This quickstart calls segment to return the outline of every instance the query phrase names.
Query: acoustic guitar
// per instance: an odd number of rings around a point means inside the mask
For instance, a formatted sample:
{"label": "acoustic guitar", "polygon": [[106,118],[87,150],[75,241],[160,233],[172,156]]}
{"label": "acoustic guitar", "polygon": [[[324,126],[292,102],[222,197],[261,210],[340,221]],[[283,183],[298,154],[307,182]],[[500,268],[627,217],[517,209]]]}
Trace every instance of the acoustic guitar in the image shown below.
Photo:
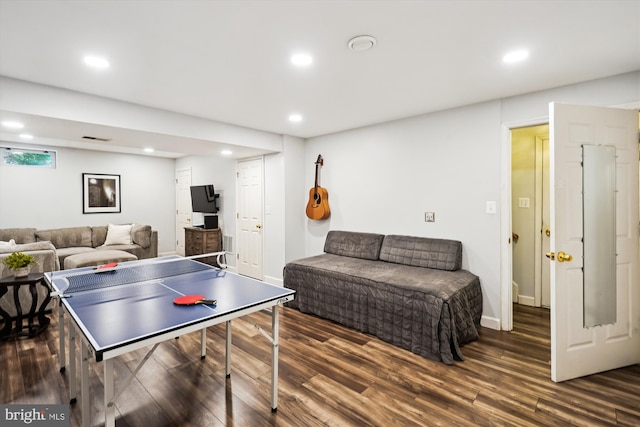
{"label": "acoustic guitar", "polygon": [[327,219],[330,215],[330,210],[328,202],[328,193],[326,189],[319,186],[319,178],[320,168],[323,164],[323,159],[321,155],[318,155],[317,161],[315,163],[316,167],[315,174],[315,182],[314,187],[309,190],[309,200],[306,207],[306,214],[309,219],[316,220]]}

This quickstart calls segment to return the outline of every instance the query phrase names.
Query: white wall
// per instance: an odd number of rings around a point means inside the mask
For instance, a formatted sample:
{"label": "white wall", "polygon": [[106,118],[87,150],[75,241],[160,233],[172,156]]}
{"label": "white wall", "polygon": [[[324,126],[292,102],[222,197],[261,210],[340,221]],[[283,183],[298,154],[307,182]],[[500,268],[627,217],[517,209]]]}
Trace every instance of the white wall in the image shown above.
{"label": "white wall", "polygon": [[[320,184],[328,190],[331,215],[326,221],[308,221],[306,247],[307,255],[321,254],[326,233],[330,229],[338,229],[386,234],[399,234],[459,240],[463,243],[463,268],[472,271],[481,278],[484,295],[485,314],[495,317],[499,310],[500,293],[499,255],[500,215],[486,213],[486,201],[496,201],[499,206],[500,194],[500,101],[494,101],[316,138],[310,139],[306,150],[307,188],[313,187],[314,162],[319,152],[324,159]],[[436,222],[431,223],[424,222],[425,211],[435,211]]]}
{"label": "white wall", "polygon": [[[0,228],[33,227],[41,229],[93,225],[105,225],[109,223],[138,223],[151,225],[159,234],[159,253],[175,251],[175,207],[174,160],[161,158],[100,152],[59,147],[57,151],[57,169],[0,165]],[[116,174],[121,176],[121,213],[83,214],[82,173],[93,173]],[[19,144],[0,142],[0,145],[19,146]]]}
{"label": "white wall", "polygon": [[264,271],[265,281],[275,284],[282,284],[283,272],[283,266],[290,260],[304,257],[305,219],[303,212],[306,203],[304,185],[304,139],[284,135],[283,140],[283,152],[265,156],[264,169],[265,184],[264,243]]}
{"label": "white wall", "polygon": [[289,136],[285,136],[283,140],[283,144],[285,160],[285,185],[284,189],[285,201],[285,252],[284,259],[285,263],[305,256],[305,233],[306,217],[300,214],[306,205],[308,190],[305,186],[305,140]]}
{"label": "white wall", "polygon": [[[488,102],[310,139],[305,150],[305,177],[307,191],[313,184],[314,162],[319,152],[324,157],[321,185],[328,189],[331,217],[324,221],[306,221],[306,256],[321,254],[326,233],[331,229],[403,234],[460,240],[463,244],[463,267],[480,276],[484,299],[483,324],[499,327],[501,315],[501,273],[506,257],[502,240],[508,238],[510,234],[502,236],[501,225],[510,219],[510,212],[502,212],[502,200],[510,200],[510,173],[504,174],[503,167],[510,168],[510,142],[503,140],[503,129],[514,123],[548,122],[548,102],[559,102],[611,106],[640,101],[640,71],[628,74],[510,98]],[[497,201],[497,214],[486,214],[486,201]],[[424,223],[424,211],[435,211],[436,223]]]}
{"label": "white wall", "polygon": [[[175,170],[186,169],[191,169],[192,173],[192,185],[214,185],[215,192],[219,194],[218,205],[219,211],[218,215],[219,219],[219,226],[224,236],[232,236],[235,254],[236,189],[236,161],[231,159],[214,156],[189,156],[175,160]],[[236,265],[234,256],[228,256],[227,263],[232,267]],[[175,194],[175,184],[172,192]],[[175,171],[171,173],[175,175]]]}
{"label": "white wall", "polygon": [[[33,83],[0,76],[0,103],[4,110],[107,126],[156,133],[160,135],[172,135],[186,138],[202,140],[202,150],[207,150],[207,141],[214,141],[268,150],[281,151],[281,139],[279,135],[268,132],[251,129],[153,108],[116,100]],[[165,147],[161,151],[172,151]],[[155,147],[159,152],[162,147]]]}
{"label": "white wall", "polygon": [[[305,142],[297,138],[281,136],[276,140],[269,136],[268,141],[284,150],[265,159],[265,202],[271,213],[265,215],[265,276],[271,280],[280,280],[284,263],[291,259],[321,253],[327,231],[333,229],[403,234],[455,239],[463,242],[463,267],[480,276],[484,298],[483,323],[500,324],[501,274],[506,257],[502,240],[507,212],[503,212],[501,200],[510,200],[510,174],[505,179],[503,169],[510,158],[510,141],[504,141],[504,128],[516,123],[548,121],[548,103],[552,101],[607,106],[640,102],[640,71],[624,75],[420,116],[310,139]],[[42,228],[130,221],[150,223],[160,232],[160,252],[173,250],[175,243],[175,170],[192,167],[194,184],[214,184],[222,194],[221,222],[224,234],[235,236],[235,161],[216,157],[187,157],[176,161],[143,156],[121,155],[60,148],[60,167],[54,171],[0,167],[0,227],[36,226]],[[123,185],[122,214],[82,215],[81,172],[121,174]],[[320,184],[328,190],[332,215],[327,221],[309,221],[304,213],[308,192],[313,185],[315,161],[319,153],[325,158]],[[496,201],[498,213],[486,214],[486,201]],[[424,223],[424,211],[436,212],[436,223]],[[10,188],[9,183],[23,181],[21,189]]]}

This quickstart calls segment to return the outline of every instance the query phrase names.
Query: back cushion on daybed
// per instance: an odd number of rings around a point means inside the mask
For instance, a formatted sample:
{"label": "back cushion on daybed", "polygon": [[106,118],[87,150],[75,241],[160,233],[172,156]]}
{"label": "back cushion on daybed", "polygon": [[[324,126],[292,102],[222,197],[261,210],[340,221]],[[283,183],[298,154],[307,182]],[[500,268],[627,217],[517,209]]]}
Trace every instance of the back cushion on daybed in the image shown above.
{"label": "back cushion on daybed", "polygon": [[462,261],[462,245],[460,241],[409,236],[387,235],[384,239],[380,253],[380,260],[401,264],[442,270],[453,271],[461,269]]}
{"label": "back cushion on daybed", "polygon": [[325,243],[324,252],[338,255],[371,260],[378,260],[380,253],[380,249],[385,235],[368,233],[341,231],[333,230],[328,233]]}

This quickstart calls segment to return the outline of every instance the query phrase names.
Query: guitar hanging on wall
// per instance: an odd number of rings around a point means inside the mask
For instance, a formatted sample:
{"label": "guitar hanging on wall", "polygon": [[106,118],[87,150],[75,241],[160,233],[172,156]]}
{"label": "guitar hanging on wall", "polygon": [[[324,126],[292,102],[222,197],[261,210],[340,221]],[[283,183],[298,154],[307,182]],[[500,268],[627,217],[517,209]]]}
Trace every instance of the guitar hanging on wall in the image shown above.
{"label": "guitar hanging on wall", "polygon": [[318,155],[317,161],[315,163],[316,167],[315,174],[315,182],[314,187],[309,190],[309,200],[306,207],[306,214],[309,219],[316,220],[327,219],[330,215],[330,210],[328,202],[328,193],[326,189],[319,186],[319,179],[320,167],[323,166],[323,159],[321,155]]}

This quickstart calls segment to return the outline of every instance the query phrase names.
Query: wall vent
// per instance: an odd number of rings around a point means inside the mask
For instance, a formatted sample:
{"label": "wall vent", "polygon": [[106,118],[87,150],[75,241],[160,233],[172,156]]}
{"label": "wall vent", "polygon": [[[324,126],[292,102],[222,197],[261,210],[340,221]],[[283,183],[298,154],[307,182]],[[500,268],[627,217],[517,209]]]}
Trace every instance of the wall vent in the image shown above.
{"label": "wall vent", "polygon": [[89,136],[83,136],[82,139],[86,139],[94,141],[107,142],[112,140],[109,138],[104,138]]}
{"label": "wall vent", "polygon": [[228,253],[233,253],[233,237],[228,235],[223,235],[223,250]]}

